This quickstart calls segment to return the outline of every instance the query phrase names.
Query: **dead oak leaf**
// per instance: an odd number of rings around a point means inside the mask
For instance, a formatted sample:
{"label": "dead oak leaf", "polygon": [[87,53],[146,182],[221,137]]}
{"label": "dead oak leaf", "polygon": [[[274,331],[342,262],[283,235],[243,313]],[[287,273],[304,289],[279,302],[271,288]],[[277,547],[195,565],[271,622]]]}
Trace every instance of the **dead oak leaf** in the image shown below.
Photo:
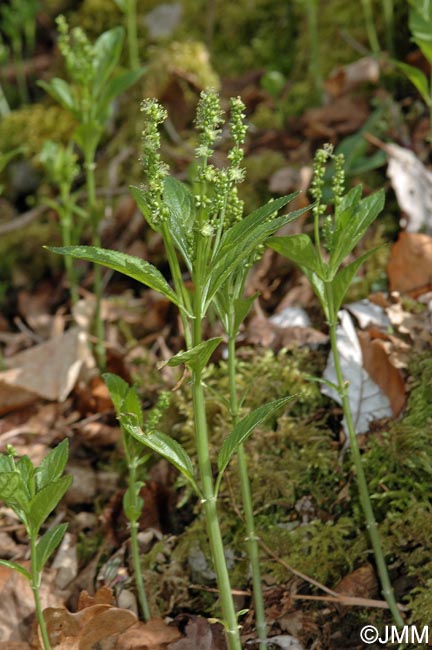
{"label": "dead oak leaf", "polygon": [[391,291],[397,291],[405,293],[422,290],[426,291],[432,285],[432,237],[424,234],[401,232],[398,240],[392,247],[387,268],[387,272]]}
{"label": "dead oak leaf", "polygon": [[128,610],[112,607],[107,604],[97,604],[86,608],[76,613],[72,613],[64,608],[47,608],[44,612],[47,628],[53,650],[111,650],[113,641],[117,636],[136,623],[137,619],[134,613]]}
{"label": "dead oak leaf", "polygon": [[169,645],[167,650],[226,650],[226,644],[220,624],[211,625],[206,619],[196,616],[191,616],[185,628],[185,638],[179,640]]}
{"label": "dead oak leaf", "polygon": [[116,650],[164,650],[172,643],[178,640],[181,636],[181,634],[176,626],[168,625],[161,619],[154,618],[146,623],[139,622],[131,627],[118,638],[116,646]]}

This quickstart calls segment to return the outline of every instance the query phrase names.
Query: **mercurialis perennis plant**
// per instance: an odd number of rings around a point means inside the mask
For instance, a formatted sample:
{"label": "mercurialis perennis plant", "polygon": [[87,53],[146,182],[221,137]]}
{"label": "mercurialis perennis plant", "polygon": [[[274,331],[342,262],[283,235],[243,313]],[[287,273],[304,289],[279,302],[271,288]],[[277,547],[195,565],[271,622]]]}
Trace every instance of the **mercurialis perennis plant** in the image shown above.
{"label": "mercurialis perennis plant", "polygon": [[60,524],[47,529],[41,537],[40,532],[50,514],[56,507],[72,483],[72,476],[62,476],[68,457],[68,441],[66,438],[44,458],[38,467],[34,467],[29,457],[25,456],[15,459],[15,449],[9,445],[6,454],[0,454],[0,500],[13,510],[24,526],[30,542],[30,570],[12,561],[0,559],[0,564],[16,570],[28,580],[33,592],[37,617],[44,650],[50,650],[51,646],[41,606],[40,591],[43,570],[50,557],[62,540],[67,528],[67,524]]}
{"label": "mercurialis perennis plant", "polygon": [[[64,60],[69,81],[55,77],[48,82],[40,81],[40,86],[75,117],[78,125],[73,134],[73,140],[78,146],[83,154],[87,194],[87,208],[92,234],[92,244],[97,247],[100,243],[99,226],[101,212],[97,201],[95,177],[96,159],[96,152],[111,114],[113,101],[128,88],[137,81],[144,71],[140,69],[115,74],[119,62],[124,40],[124,31],[122,27],[117,27],[105,32],[92,44],[79,26],[71,30],[64,16],[58,16],[57,21],[59,33],[58,45]],[[102,370],[105,365],[104,330],[101,312],[102,285],[100,267],[95,267],[94,290],[96,299],[95,332],[97,337],[96,352],[99,366]]]}
{"label": "mercurialis perennis plant", "polygon": [[[143,427],[135,413],[126,411],[120,414],[121,427],[132,437],[169,460],[184,476],[201,501],[205,517],[213,564],[217,579],[222,617],[230,650],[241,650],[238,618],[233,601],[218,514],[218,494],[223,475],[233,456],[239,452],[246,525],[251,564],[254,568],[254,589],[260,590],[256,559],[257,550],[243,444],[256,426],[292,399],[287,397],[264,405],[241,417],[235,382],[235,336],[252,303],[252,298],[243,298],[243,291],[247,270],[260,255],[266,242],[277,230],[297,217],[302,211],[279,215],[279,211],[296,195],[281,197],[243,217],[243,204],[237,194],[237,184],[243,180],[244,172],[241,166],[246,129],[243,123],[243,106],[240,99],[231,99],[231,122],[232,146],[228,153],[226,166],[220,169],[213,164],[212,157],[221,133],[224,117],[217,94],[211,90],[202,92],[197,109],[196,126],[198,132],[195,179],[192,188],[170,176],[167,167],[161,160],[159,127],[167,117],[165,109],[155,100],[146,99],[142,105],[145,122],[143,134],[143,161],[146,174],[146,186],[131,188],[132,193],[148,223],[163,239],[171,276],[171,285],[157,268],[144,260],[115,251],[94,247],[55,248],[50,250],[96,263],[121,272],[160,293],[178,307],[184,332],[185,350],[168,360],[171,366],[185,366],[191,375],[194,415],[197,469],[189,456],[176,440],[154,428]],[[222,341],[221,337],[205,339],[203,324],[209,309],[215,309],[221,318],[230,343],[230,403],[233,426],[219,450],[215,475],[209,449],[209,440],[203,372],[213,353]],[[257,605],[256,609],[261,635],[265,635],[265,623]]]}
{"label": "mercurialis perennis plant", "polygon": [[[381,541],[367,485],[348,396],[348,386],[343,375],[336,334],[339,310],[347,290],[361,266],[376,249],[372,249],[346,264],[349,255],[351,260],[354,249],[383,208],[385,192],[381,191],[362,199],[362,186],[357,186],[344,193],[344,156],[333,154],[332,148],[328,146],[318,151],[315,158],[314,175],[311,192],[315,201],[312,209],[314,220],[313,239],[305,234],[281,237],[273,237],[268,241],[271,247],[297,264],[310,281],[322,307],[328,324],[333,358],[337,380],[336,384],[320,379],[340,395],[356,476],[360,498],[382,588],[382,592],[397,625],[403,625],[403,620],[395,599],[386,564]],[[331,212],[323,202],[323,189],[326,164],[330,158],[334,158],[333,197],[334,208]]]}

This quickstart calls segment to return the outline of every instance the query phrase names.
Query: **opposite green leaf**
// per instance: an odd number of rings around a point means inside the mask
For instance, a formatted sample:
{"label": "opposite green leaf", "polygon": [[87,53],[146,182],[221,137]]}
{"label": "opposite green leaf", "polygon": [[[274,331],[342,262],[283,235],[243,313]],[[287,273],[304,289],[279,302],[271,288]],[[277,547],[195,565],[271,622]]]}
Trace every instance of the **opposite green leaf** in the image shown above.
{"label": "opposite green leaf", "polygon": [[345,295],[354,277],[364,262],[380,248],[382,247],[379,246],[368,251],[353,262],[338,271],[332,282],[333,295],[334,299],[334,307],[336,313],[342,304]]}
{"label": "opposite green leaf", "polygon": [[221,477],[232,457],[239,447],[249,436],[258,425],[284,405],[294,398],[291,396],[279,399],[264,405],[258,408],[238,422],[238,423],[225,439],[219,452],[218,461],[219,476]]}
{"label": "opposite green leaf", "polygon": [[18,564],[14,562],[6,560],[0,559],[0,565],[2,565],[9,568],[14,570],[22,574],[27,580],[31,581],[31,575],[25,568]]}
{"label": "opposite green leaf", "polygon": [[28,500],[21,475],[16,471],[12,472],[4,472],[0,473],[0,500],[4,501],[8,506],[13,508],[15,505],[21,508],[25,506]]}
{"label": "opposite green leaf", "polygon": [[138,281],[163,295],[172,302],[181,308],[176,295],[158,269],[151,264],[137,257],[116,251],[89,246],[70,246],[66,247],[47,247],[49,251],[99,264],[106,267],[119,272]]}
{"label": "opposite green leaf", "polygon": [[309,236],[301,233],[296,235],[279,237],[275,236],[268,240],[268,245],[280,254],[298,264],[303,268],[307,268],[315,273],[322,278],[323,274],[319,258]]}
{"label": "opposite green leaf", "polygon": [[215,337],[201,343],[189,350],[180,352],[171,358],[166,365],[175,367],[184,364],[190,369],[195,372],[201,372],[202,370],[207,364],[211,356],[222,340],[222,337]]}
{"label": "opposite green leaf", "polygon": [[176,441],[164,433],[155,431],[148,433],[144,432],[141,427],[137,426],[133,417],[124,414],[121,418],[122,425],[128,433],[140,442],[159,454],[167,460],[179,470],[188,480],[197,493],[200,494],[195,481],[193,465],[189,456],[182,446]]}
{"label": "opposite green leaf", "polygon": [[64,536],[68,526],[65,522],[64,524],[60,524],[49,530],[41,537],[36,547],[36,563],[37,571],[41,573],[47,561],[53,552],[60,544]]}
{"label": "opposite green leaf", "polygon": [[129,388],[128,383],[118,376],[112,373],[104,373],[102,377],[107,387],[109,392],[116,411],[119,414],[121,411],[121,406],[128,392]]}
{"label": "opposite green leaf", "polygon": [[33,535],[37,535],[41,527],[44,522],[60,501],[72,483],[72,476],[65,476],[49,484],[39,491],[31,501],[29,505],[29,524]]}
{"label": "opposite green leaf", "polygon": [[428,80],[425,74],[419,69],[413,66],[398,61],[394,61],[395,65],[399,68],[417,89],[425,102],[429,107],[432,101],[429,89]]}
{"label": "opposite green leaf", "polygon": [[49,483],[57,480],[62,474],[67,462],[69,451],[69,443],[66,437],[62,442],[49,452],[49,453],[35,470],[35,474],[36,488],[37,492],[44,488]]}

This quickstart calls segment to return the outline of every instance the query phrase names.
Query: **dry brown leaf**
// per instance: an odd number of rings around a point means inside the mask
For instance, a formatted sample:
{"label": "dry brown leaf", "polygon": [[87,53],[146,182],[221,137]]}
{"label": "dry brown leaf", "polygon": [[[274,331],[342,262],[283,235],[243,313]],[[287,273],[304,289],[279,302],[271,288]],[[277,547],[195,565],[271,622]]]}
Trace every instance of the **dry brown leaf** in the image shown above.
{"label": "dry brown leaf", "polygon": [[31,650],[31,646],[26,642],[22,642],[6,641],[4,642],[0,642],[0,650]]}
{"label": "dry brown leaf", "polygon": [[337,99],[333,102],[321,108],[315,108],[307,110],[303,115],[302,120],[304,127],[305,136],[312,139],[319,138],[326,138],[333,141],[337,136],[341,136],[353,133],[359,129],[365,122],[369,114],[368,107],[365,101],[344,96]]}
{"label": "dry brown leaf", "polygon": [[404,293],[422,290],[425,292],[430,289],[432,282],[432,237],[424,234],[403,232],[399,234],[399,239],[392,247],[387,268],[387,272],[391,291],[398,291]]}
{"label": "dry brown leaf", "polygon": [[72,328],[63,335],[33,347],[5,360],[10,369],[0,373],[0,414],[27,404],[38,397],[55,401],[64,401],[75,385],[80,371],[85,363],[92,363],[92,357],[88,346],[86,334],[77,328]]}
{"label": "dry brown leaf", "polygon": [[378,582],[373,567],[369,564],[360,567],[342,579],[335,588],[334,591],[340,594],[353,597],[369,598],[375,598],[378,593]]}
{"label": "dry brown leaf", "polygon": [[154,618],[146,623],[137,623],[131,627],[118,638],[116,646],[116,650],[165,650],[169,644],[180,638],[181,634],[176,626],[168,625],[161,619]]}
{"label": "dry brown leaf", "polygon": [[360,84],[366,82],[375,84],[379,81],[380,73],[380,68],[379,61],[375,58],[367,56],[347,65],[335,69],[324,83],[324,89],[335,98],[351,90]]}
{"label": "dry brown leaf", "polygon": [[358,335],[363,357],[363,366],[371,378],[381,389],[386,394],[389,399],[394,416],[398,416],[405,404],[405,386],[401,371],[392,365],[382,340],[378,339],[372,339],[369,332],[363,332],[359,331]]}
{"label": "dry brown leaf", "polygon": [[114,607],[107,604],[95,604],[76,613],[71,613],[64,608],[49,608],[44,611],[44,616],[53,650],[95,650],[96,646],[100,650],[112,650],[112,640],[137,622],[136,616],[131,611]]}
{"label": "dry brown leaf", "polygon": [[222,626],[219,624],[210,624],[206,619],[196,616],[191,616],[188,621],[185,630],[185,638],[176,641],[168,646],[167,650],[226,650],[226,644]]}

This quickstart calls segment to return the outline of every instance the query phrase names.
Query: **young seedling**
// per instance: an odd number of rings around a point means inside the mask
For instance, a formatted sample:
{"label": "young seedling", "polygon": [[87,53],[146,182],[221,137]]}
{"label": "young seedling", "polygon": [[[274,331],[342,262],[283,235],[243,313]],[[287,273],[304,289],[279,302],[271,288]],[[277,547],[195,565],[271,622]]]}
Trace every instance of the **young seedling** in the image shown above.
{"label": "young seedling", "polygon": [[123,426],[124,418],[134,418],[135,423],[147,434],[151,434],[156,428],[169,401],[169,393],[162,392],[156,405],[150,412],[145,422],[144,420],[138,394],[135,386],[129,386],[122,378],[110,373],[104,373],[103,378],[108,388],[122,431],[123,446],[128,468],[128,487],[123,498],[123,509],[128,520],[131,533],[131,544],[133,568],[142,618],[147,622],[151,617],[140,566],[138,535],[139,521],[144,503],[139,494],[143,483],[138,477],[138,472],[148,461],[150,455],[143,455],[143,446],[142,442],[129,434],[127,427]]}
{"label": "young seedling", "polygon": [[298,265],[310,281],[323,309],[329,329],[332,352],[338,385],[320,379],[338,392],[341,398],[361,503],[374,553],[383,593],[395,622],[399,627],[404,624],[393,593],[365,476],[349,401],[347,384],[343,376],[336,334],[339,308],[352,281],[361,266],[377,249],[370,250],[345,266],[343,264],[381,211],[384,204],[384,191],[378,192],[362,200],[362,186],[357,186],[344,195],[343,156],[335,156],[333,182],[334,214],[327,213],[327,206],[322,203],[322,191],[327,160],[333,156],[331,146],[318,151],[315,160],[312,193],[316,203],[312,207],[314,219],[314,241],[306,234],[281,237],[272,237],[269,241],[269,246]]}
{"label": "young seedling", "polygon": [[[135,279],[162,294],[179,308],[184,330],[186,350],[171,358],[168,364],[172,366],[185,365],[190,372],[194,407],[195,438],[198,473],[186,451],[171,437],[156,430],[149,432],[143,430],[134,414],[122,414],[121,423],[128,433],[170,461],[185,477],[202,502],[205,516],[212,558],[218,584],[223,620],[230,650],[241,650],[238,621],[234,606],[217,509],[218,492],[222,477],[231,459],[252,432],[254,428],[291,399],[287,397],[262,406],[237,422],[224,441],[218,455],[218,474],[214,480],[210,455],[203,373],[214,351],[221,342],[221,338],[203,339],[203,321],[223,286],[239,273],[271,235],[298,216],[302,211],[278,216],[278,211],[296,195],[282,197],[256,210],[243,219],[236,194],[226,190],[244,177],[235,163],[226,170],[218,170],[210,161],[224,119],[215,91],[202,92],[198,107],[196,122],[198,133],[196,187],[194,193],[184,184],[168,176],[166,167],[161,161],[159,151],[160,144],[159,125],[166,119],[166,111],[154,100],[145,100],[142,107],[146,117],[144,133],[144,164],[147,175],[147,188],[132,188],[132,193],[151,227],[162,235],[171,273],[173,289],[154,265],[141,259],[115,251],[91,247],[54,248],[50,250],[103,265]],[[192,290],[182,272],[179,255],[192,281]]]}
{"label": "young seedling", "polygon": [[37,619],[42,637],[44,650],[50,650],[50,643],[40,601],[40,588],[43,570],[49,558],[60,543],[67,529],[67,524],[61,524],[49,529],[38,539],[42,527],[48,517],[58,504],[72,483],[72,476],[62,476],[68,457],[68,441],[66,438],[44,458],[38,467],[34,467],[28,456],[23,456],[16,460],[14,447],[8,446],[7,454],[0,454],[0,499],[13,510],[24,526],[30,542],[30,571],[15,562],[0,559],[0,564],[17,571],[28,580],[33,591]]}
{"label": "young seedling", "polygon": [[138,45],[137,28],[138,23],[137,16],[137,0],[114,0],[119,9],[123,12],[126,24],[129,58],[129,62],[131,69],[136,69],[140,66]]}
{"label": "young seedling", "polygon": [[[58,190],[58,199],[45,199],[45,202],[57,212],[59,217],[62,242],[64,246],[79,244],[79,237],[86,220],[87,213],[77,205],[77,195],[71,191],[80,171],[77,156],[74,152],[72,142],[67,147],[50,141],[46,141],[39,157],[49,179]],[[71,294],[72,304],[76,304],[79,298],[77,275],[73,260],[69,257],[65,257],[65,268]]]}
{"label": "young seedling", "polygon": [[[101,214],[97,203],[95,179],[96,152],[111,114],[113,101],[128,88],[136,82],[144,71],[140,69],[114,75],[121,53],[124,37],[123,27],[117,27],[105,32],[92,45],[81,28],[77,27],[71,30],[64,16],[58,16],[57,21],[59,32],[59,48],[63,56],[69,77],[70,83],[60,78],[53,78],[48,82],[40,81],[39,85],[75,117],[78,125],[73,135],[73,139],[83,153],[86,178],[87,202],[92,232],[92,245],[100,246],[99,223]],[[102,282],[100,267],[95,267],[94,290],[96,301],[95,327],[97,339],[96,353],[100,369],[105,367],[104,329],[101,314]]]}

